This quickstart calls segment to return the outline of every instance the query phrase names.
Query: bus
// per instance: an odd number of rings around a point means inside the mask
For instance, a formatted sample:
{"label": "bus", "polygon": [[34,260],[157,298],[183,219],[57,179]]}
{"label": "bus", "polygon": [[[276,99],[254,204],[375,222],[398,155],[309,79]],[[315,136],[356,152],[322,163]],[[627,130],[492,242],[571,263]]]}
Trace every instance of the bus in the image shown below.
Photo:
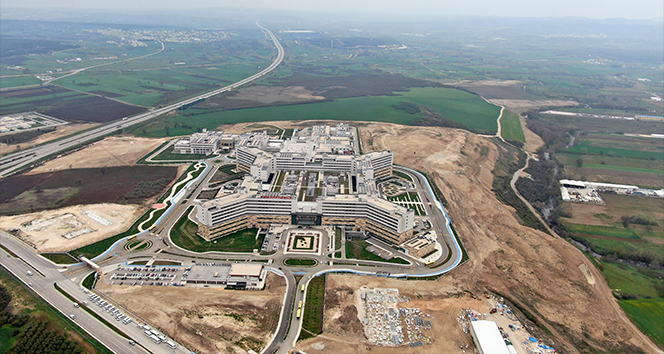
{"label": "bus", "polygon": [[156,224],[154,224],[147,230],[152,231],[156,228]]}
{"label": "bus", "polygon": [[301,309],[303,304],[303,301],[299,301],[298,308],[299,309]]}
{"label": "bus", "polygon": [[301,287],[301,292],[304,292],[305,291],[305,287],[304,283]]}
{"label": "bus", "polygon": [[297,319],[300,319],[301,315],[301,311],[303,311],[299,308],[297,311],[296,316]]}
{"label": "bus", "polygon": [[136,235],[129,237],[127,240],[128,242],[133,240],[137,238],[138,235]]}

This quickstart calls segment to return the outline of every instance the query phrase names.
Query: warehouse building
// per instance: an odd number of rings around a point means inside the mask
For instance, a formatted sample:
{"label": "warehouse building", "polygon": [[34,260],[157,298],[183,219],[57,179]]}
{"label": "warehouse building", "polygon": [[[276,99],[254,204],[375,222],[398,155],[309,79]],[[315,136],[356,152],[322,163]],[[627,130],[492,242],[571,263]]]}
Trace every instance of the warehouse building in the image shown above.
{"label": "warehouse building", "polygon": [[511,354],[504,340],[496,323],[492,321],[479,320],[477,321],[471,321],[471,333],[477,348],[480,354]]}

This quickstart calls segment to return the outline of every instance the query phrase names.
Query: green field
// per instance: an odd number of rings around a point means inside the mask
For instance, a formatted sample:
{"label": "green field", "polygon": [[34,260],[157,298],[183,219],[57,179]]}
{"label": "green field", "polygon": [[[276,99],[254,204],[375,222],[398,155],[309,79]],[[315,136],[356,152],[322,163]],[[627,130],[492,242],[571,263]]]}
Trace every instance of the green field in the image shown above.
{"label": "green field", "polygon": [[662,283],[664,272],[640,267],[635,267],[622,263],[602,261],[600,267],[603,275],[619,300],[620,305],[627,314],[637,325],[640,329],[662,347],[664,344],[664,324],[661,319],[664,318],[664,283]]}
{"label": "green field", "polygon": [[501,134],[504,139],[510,141],[517,141],[525,143],[525,136],[522,129],[520,121],[519,116],[509,111],[504,110],[502,116],[500,120],[501,128]]}
{"label": "green field", "polygon": [[324,309],[325,291],[326,275],[314,277],[307,286],[307,292],[304,305],[304,311],[302,315],[302,331],[299,339],[303,339],[315,336],[323,332],[323,323]]}
{"label": "green field", "polygon": [[664,174],[664,160],[654,160],[613,156],[603,155],[589,155],[591,154],[582,155],[570,153],[558,153],[556,156],[564,165],[575,166],[579,157],[582,159],[584,168],[589,168],[606,170],[627,171],[660,174]]}
{"label": "green field", "polygon": [[[53,82],[64,87],[81,91],[101,91],[108,92],[108,96],[127,103],[150,107],[178,100],[195,94],[214,89],[250,76],[258,72],[256,64],[229,64],[198,68],[172,68],[161,70],[88,72]],[[267,62],[261,62],[261,67],[265,66]]]}
{"label": "green field", "polygon": [[24,86],[29,85],[38,85],[42,82],[40,80],[31,75],[29,76],[11,77],[7,77],[0,79],[0,88],[7,88]]}
{"label": "green field", "polygon": [[615,156],[640,159],[663,160],[664,158],[664,151],[659,152],[653,151],[647,151],[627,149],[617,148],[602,146],[594,146],[590,141],[582,141],[572,147],[565,149],[565,152],[580,154],[600,155],[601,156],[605,155],[610,157]]}
{"label": "green field", "polygon": [[402,104],[403,102],[428,106],[447,118],[460,122],[473,129],[484,132],[495,132],[497,128],[496,120],[500,111],[499,107],[488,104],[476,95],[455,89],[426,87],[428,88],[413,88],[406,92],[393,96],[354,97],[316,103],[300,104],[218,111],[191,108],[179,114],[154,123],[133,131],[134,134],[155,137],[167,136],[165,127],[169,126],[168,132],[170,136],[191,134],[198,128],[213,130],[222,124],[284,120],[308,120],[313,119],[392,122],[407,125],[422,117],[422,113],[410,114],[403,110],[395,109],[391,106]]}
{"label": "green field", "polygon": [[639,239],[639,237],[633,230],[629,229],[614,227],[609,227],[589,225],[577,224],[567,224],[567,230],[574,233],[606,236],[623,238],[628,239]]}
{"label": "green field", "polygon": [[657,299],[623,300],[618,301],[623,309],[628,315],[632,321],[636,323],[638,327],[656,343],[658,343],[660,347],[664,347],[664,325],[662,320],[664,317],[664,298]]}
{"label": "green field", "polygon": [[174,153],[172,148],[170,147],[161,153],[154,157],[151,161],[166,161],[170,160],[177,161],[197,161],[208,158],[212,158],[214,156],[210,155],[210,156],[202,154],[184,154]]}

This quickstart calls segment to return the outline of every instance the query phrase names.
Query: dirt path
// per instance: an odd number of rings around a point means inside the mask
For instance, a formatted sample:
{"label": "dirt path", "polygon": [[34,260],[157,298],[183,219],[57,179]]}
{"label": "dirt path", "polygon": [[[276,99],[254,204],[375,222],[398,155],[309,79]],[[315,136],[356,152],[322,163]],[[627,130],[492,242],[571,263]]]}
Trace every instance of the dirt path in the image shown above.
{"label": "dirt path", "polygon": [[[638,347],[649,353],[660,353],[657,348],[626,316],[614,298],[610,289],[599,272],[582,252],[564,240],[519,224],[512,209],[497,200],[492,190],[492,170],[500,149],[489,140],[465,131],[432,127],[420,128],[377,123],[360,127],[364,151],[389,149],[395,153],[395,163],[429,173],[446,198],[449,214],[470,256],[465,264],[436,282],[439,288],[452,287],[452,292],[467,290],[479,292],[490,287],[512,298],[518,305],[527,310],[553,334],[551,338],[562,352],[577,353],[586,345],[599,351],[632,352]],[[596,285],[590,284],[578,267],[584,263],[596,279]]]}
{"label": "dirt path", "polygon": [[538,219],[547,230],[549,234],[555,237],[559,237],[549,226],[547,222],[543,219],[539,213],[519,192],[516,187],[515,184],[522,174],[524,170],[529,167],[529,163],[532,158],[529,153],[525,165],[514,173],[510,182],[510,186],[517,196],[529,209]]}

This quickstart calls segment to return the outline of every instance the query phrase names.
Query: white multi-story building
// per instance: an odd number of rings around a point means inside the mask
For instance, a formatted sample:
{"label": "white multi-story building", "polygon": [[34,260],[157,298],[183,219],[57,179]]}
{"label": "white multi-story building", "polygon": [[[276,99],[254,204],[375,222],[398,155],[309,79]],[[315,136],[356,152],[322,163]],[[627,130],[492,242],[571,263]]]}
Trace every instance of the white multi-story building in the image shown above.
{"label": "white multi-story building", "polygon": [[200,133],[195,133],[188,137],[182,138],[174,144],[174,153],[187,154],[199,154],[208,155],[222,151],[229,151],[234,145],[234,136],[224,132],[210,131],[204,130]]}
{"label": "white multi-story building", "polygon": [[237,168],[249,174],[233,194],[198,204],[197,216],[199,223],[199,234],[207,240],[227,235],[247,227],[267,227],[271,224],[324,225],[334,225],[369,232],[374,236],[394,244],[399,244],[411,237],[414,220],[414,211],[379,198],[374,179],[392,175],[393,155],[390,151],[374,152],[363,155],[355,154],[356,130],[345,124],[334,126],[316,126],[297,132],[292,139],[286,141],[273,139],[262,133],[246,133],[236,139]]}

